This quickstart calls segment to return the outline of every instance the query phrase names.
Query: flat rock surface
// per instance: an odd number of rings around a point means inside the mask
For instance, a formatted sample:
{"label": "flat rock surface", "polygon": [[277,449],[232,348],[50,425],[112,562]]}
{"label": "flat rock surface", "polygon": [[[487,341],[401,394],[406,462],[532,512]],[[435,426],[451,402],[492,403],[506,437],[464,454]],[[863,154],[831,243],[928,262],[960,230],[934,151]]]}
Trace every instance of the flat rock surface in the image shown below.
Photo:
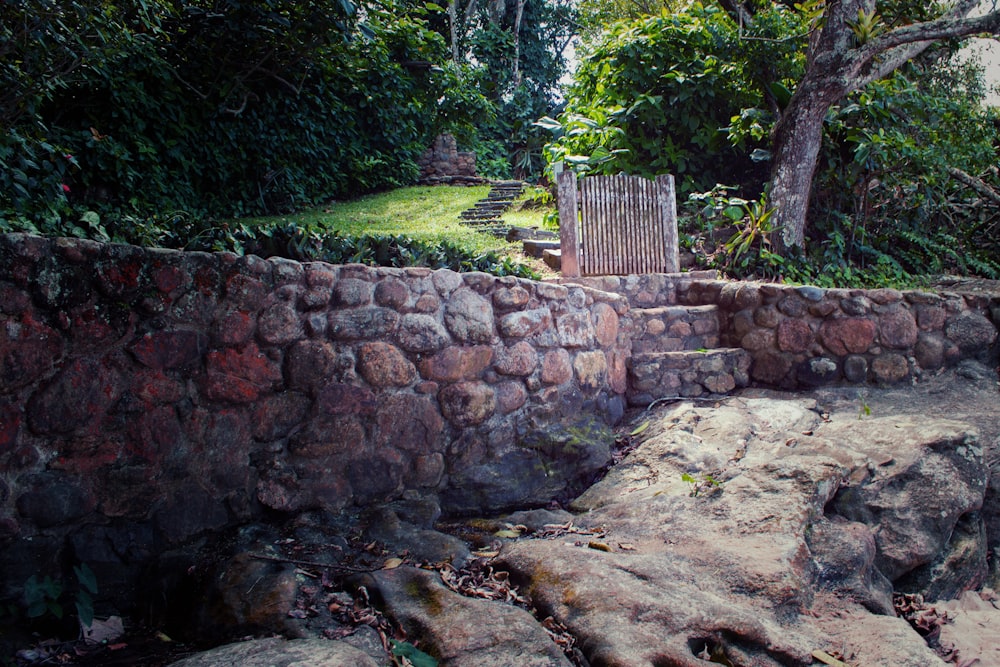
{"label": "flat rock surface", "polygon": [[[543,615],[550,614],[569,628],[592,664],[637,665],[701,665],[707,658],[739,665],[813,665],[813,651],[822,651],[853,665],[936,665],[944,661],[892,608],[893,584],[930,587],[942,581],[932,566],[951,552],[950,536],[963,516],[979,522],[1000,427],[996,380],[985,367],[970,366],[906,389],[832,389],[806,396],[750,391],[720,402],[682,402],[636,418],[632,426],[643,429],[636,450],[573,503],[577,524],[600,534],[597,539],[522,539],[503,548],[501,561],[523,584]],[[954,586],[981,586],[988,575],[984,544],[980,544],[983,558],[967,558],[959,572],[948,572]],[[961,644],[971,633],[948,636],[959,656],[992,664],[979,646]],[[986,609],[980,623],[995,623],[999,612]]]}
{"label": "flat rock surface", "polygon": [[[887,389],[837,387],[802,395],[748,389],[722,401],[680,401],[633,415],[616,465],[566,509],[522,511],[496,519],[452,521],[446,529],[470,543],[468,552],[459,546],[446,565],[395,539],[425,541],[437,516],[432,507],[414,503],[369,516],[394,536],[367,545],[384,544],[383,565],[359,580],[366,599],[381,615],[441,666],[530,665],[699,666],[714,663],[751,667],[844,664],[858,666],[1000,665],[1000,603],[990,589],[1000,581],[995,555],[1000,547],[1000,398],[996,368],[970,362],[910,386]],[[266,646],[274,664],[343,664],[315,661],[326,649],[351,651],[331,641]],[[314,571],[309,582],[316,608],[344,608],[343,593],[324,593]],[[353,664],[395,664],[374,646]],[[182,662],[183,667],[259,663],[232,662],[226,646],[217,662]],[[288,647],[310,653],[299,662],[284,660]],[[321,634],[341,637],[347,630]]]}
{"label": "flat rock surface", "polygon": [[464,596],[452,591],[445,586],[436,572],[406,566],[376,573],[374,587],[381,597],[387,612],[425,645],[433,646],[440,665],[460,665],[472,667],[572,667],[570,663],[529,612],[519,607]]}
{"label": "flat rock surface", "polygon": [[343,642],[314,639],[287,640],[280,638],[268,638],[226,645],[173,663],[171,667],[376,667],[380,664],[361,651]]}

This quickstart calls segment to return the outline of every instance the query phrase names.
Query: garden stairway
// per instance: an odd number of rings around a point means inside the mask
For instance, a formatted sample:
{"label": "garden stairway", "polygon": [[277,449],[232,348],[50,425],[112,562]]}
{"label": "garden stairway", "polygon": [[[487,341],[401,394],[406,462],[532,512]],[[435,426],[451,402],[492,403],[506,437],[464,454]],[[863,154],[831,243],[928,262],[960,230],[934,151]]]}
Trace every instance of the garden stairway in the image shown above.
{"label": "garden stairway", "polygon": [[[721,348],[719,309],[714,305],[689,306],[673,304],[651,307],[630,307],[632,325],[632,353],[629,369],[627,400],[634,406],[646,406],[660,399],[703,397],[707,395],[725,395],[736,388],[749,385],[750,354],[739,348]],[[671,278],[682,280],[686,274],[669,274]]]}
{"label": "garden stairway", "polygon": [[521,181],[491,181],[491,188],[486,198],[476,202],[472,208],[462,212],[459,216],[461,222],[503,239],[507,235],[508,227],[502,223],[501,217],[522,193],[525,187],[525,183]]}

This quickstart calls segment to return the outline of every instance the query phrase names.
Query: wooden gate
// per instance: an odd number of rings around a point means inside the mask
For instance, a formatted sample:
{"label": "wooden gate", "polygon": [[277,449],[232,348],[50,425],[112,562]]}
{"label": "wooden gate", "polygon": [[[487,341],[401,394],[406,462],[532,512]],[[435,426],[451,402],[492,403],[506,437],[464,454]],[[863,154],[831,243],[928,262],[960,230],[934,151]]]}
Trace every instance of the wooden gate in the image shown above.
{"label": "wooden gate", "polygon": [[678,237],[674,180],[672,175],[660,175],[653,181],[642,177],[625,175],[584,177],[577,182],[576,173],[564,171],[557,176],[562,275],[568,277],[595,275],[620,275],[650,273],[667,273],[679,271]]}

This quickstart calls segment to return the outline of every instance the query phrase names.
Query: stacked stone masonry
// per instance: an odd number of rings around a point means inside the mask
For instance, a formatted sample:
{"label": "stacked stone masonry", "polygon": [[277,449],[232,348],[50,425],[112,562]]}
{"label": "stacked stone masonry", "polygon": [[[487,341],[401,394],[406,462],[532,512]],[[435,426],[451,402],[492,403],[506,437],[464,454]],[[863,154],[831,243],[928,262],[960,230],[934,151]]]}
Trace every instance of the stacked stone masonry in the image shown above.
{"label": "stacked stone masonry", "polygon": [[[822,289],[816,287],[716,280],[713,272],[693,272],[689,274],[597,277],[563,281],[621,294],[629,300],[633,320],[637,309],[659,311],[672,308],[717,306],[719,345],[729,349],[740,349],[749,355],[748,376],[753,383],[786,389],[808,388],[841,382],[887,384],[918,381],[920,377],[971,357],[995,365],[998,356],[997,329],[1000,324],[1000,298],[983,294],[884,289]],[[639,351],[636,347],[631,366],[636,367]]]}
{"label": "stacked stone masonry", "polygon": [[75,523],[133,522],[168,544],[271,510],[337,509],[421,493],[436,493],[449,512],[479,512],[507,506],[541,504],[588,481],[611,458],[609,428],[623,416],[629,339],[626,300],[616,294],[479,273],[342,266],[226,254],[191,253],[6,234],[0,244],[0,539],[55,533]]}
{"label": "stacked stone masonry", "polygon": [[996,359],[997,326],[989,319],[996,316],[998,304],[983,296],[891,290],[823,289],[807,286],[796,287],[768,284],[710,281],[693,284],[685,294],[691,304],[713,303],[719,305],[723,329],[722,344],[745,349],[752,355],[751,379],[758,383],[785,388],[809,387],[840,382],[890,384],[918,380],[923,373],[935,372],[964,358]]}
{"label": "stacked stone masonry", "polygon": [[455,137],[450,134],[442,134],[437,137],[432,147],[427,150],[417,162],[420,169],[420,178],[425,181],[431,181],[435,179],[453,177],[476,177],[476,157],[474,152],[461,152],[457,150],[457,143]]}
{"label": "stacked stone masonry", "polygon": [[722,393],[751,382],[790,389],[834,382],[905,382],[971,356],[995,361],[1000,303],[987,297],[888,290],[837,290],[719,281],[712,273],[586,278],[563,284],[433,270],[337,266],[222,254],[190,253],[18,235],[0,235],[0,544],[0,564],[62,558],[61,551],[81,531],[105,531],[110,542],[163,550],[199,534],[274,511],[335,510],[414,495],[435,495],[447,513],[490,513],[517,506],[538,506],[581,489],[610,461],[611,427],[621,419],[627,400],[637,407],[661,398]]}

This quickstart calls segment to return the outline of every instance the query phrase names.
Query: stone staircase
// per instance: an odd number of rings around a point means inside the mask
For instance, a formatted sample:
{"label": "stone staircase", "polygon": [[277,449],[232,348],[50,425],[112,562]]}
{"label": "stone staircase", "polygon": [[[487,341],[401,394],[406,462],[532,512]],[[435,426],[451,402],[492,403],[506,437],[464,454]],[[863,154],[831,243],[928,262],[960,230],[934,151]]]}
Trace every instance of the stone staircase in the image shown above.
{"label": "stone staircase", "polygon": [[720,311],[716,305],[685,305],[681,303],[693,281],[716,278],[715,272],[698,272],[636,277],[609,277],[573,279],[599,289],[621,293],[629,299],[632,331],[632,356],[629,364],[627,399],[631,406],[644,407],[660,399],[708,397],[727,394],[735,389],[749,385],[750,354],[743,349],[720,347]]}
{"label": "stone staircase", "polygon": [[[669,299],[672,303],[660,306],[632,307],[630,311],[633,326],[632,355],[629,368],[628,401],[632,406],[645,406],[658,400],[672,398],[694,398],[709,395],[724,395],[736,388],[749,385],[750,354],[740,348],[720,348],[720,331],[719,308],[714,305],[689,306],[676,304],[678,290],[671,290]],[[666,278],[678,281],[690,280],[683,274],[669,274]]]}
{"label": "stone staircase", "polygon": [[507,234],[509,228],[500,221],[503,214],[523,192],[526,183],[519,181],[491,181],[491,189],[486,198],[476,202],[472,208],[462,212],[459,216],[461,222],[503,239]]}
{"label": "stone staircase", "polygon": [[646,406],[660,399],[701,397],[707,395],[726,395],[735,388],[749,385],[750,355],[741,348],[719,348],[720,331],[719,308],[713,305],[692,306],[678,305],[662,306],[630,309],[633,326],[632,350],[627,397],[630,406]]}

